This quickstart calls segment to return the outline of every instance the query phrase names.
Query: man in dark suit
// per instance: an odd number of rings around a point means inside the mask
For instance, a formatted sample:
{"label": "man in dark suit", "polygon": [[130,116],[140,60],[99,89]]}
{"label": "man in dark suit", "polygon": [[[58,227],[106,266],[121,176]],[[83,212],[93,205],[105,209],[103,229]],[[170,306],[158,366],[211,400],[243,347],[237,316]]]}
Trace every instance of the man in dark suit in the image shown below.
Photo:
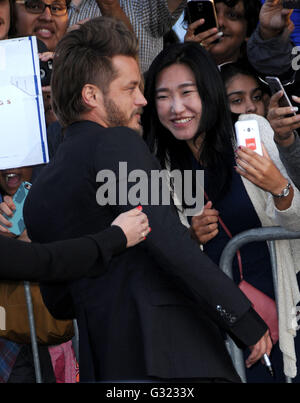
{"label": "man in dark suit", "polygon": [[[80,381],[176,380],[203,381],[240,381],[225,347],[222,329],[229,332],[252,350],[247,362],[249,366],[271,350],[271,342],[266,325],[251,307],[250,303],[233,282],[201,252],[198,245],[192,240],[186,228],[181,224],[174,205],[143,205],[152,229],[145,242],[115,256],[102,276],[85,278],[77,281],[42,287],[43,296],[50,312],[59,318],[77,318],[80,336]],[[54,61],[52,80],[53,106],[61,124],[67,127],[65,138],[53,159],[33,185],[24,209],[24,216],[30,238],[43,242],[64,239],[98,231],[100,227],[106,228],[116,215],[132,207],[122,192],[125,187],[127,196],[134,188],[127,175],[119,169],[120,163],[126,164],[128,174],[140,169],[149,179],[153,170],[159,170],[159,163],[151,154],[141,137],[140,114],[146,101],[140,90],[142,83],[137,58],[137,41],[121,22],[105,18],[90,21],[64,37],[58,46]],[[105,186],[104,173],[114,180],[115,187],[107,186],[107,192],[99,192],[100,186]],[[150,179],[146,190],[151,194]]]}

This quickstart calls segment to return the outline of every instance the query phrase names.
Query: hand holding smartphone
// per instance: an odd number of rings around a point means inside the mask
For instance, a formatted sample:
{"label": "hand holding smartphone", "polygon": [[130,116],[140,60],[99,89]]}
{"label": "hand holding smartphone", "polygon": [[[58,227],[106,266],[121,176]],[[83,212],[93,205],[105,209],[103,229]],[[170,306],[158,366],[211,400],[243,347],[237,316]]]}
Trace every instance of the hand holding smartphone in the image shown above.
{"label": "hand holding smartphone", "polygon": [[253,119],[253,120],[236,121],[235,125],[236,137],[237,142],[237,146],[244,146],[249,148],[256,152],[260,155],[263,156],[260,134],[259,133],[259,127],[257,121]]}
{"label": "hand holding smartphone", "polygon": [[215,6],[213,0],[190,0],[187,4],[187,17],[190,24],[202,18],[206,21],[202,25],[195,30],[195,35],[200,34],[198,33],[204,32],[212,28],[218,28],[218,23],[216,11]]}
{"label": "hand holding smartphone", "polygon": [[[265,77],[265,80],[268,84],[270,88],[272,96],[273,95],[281,90],[283,93],[282,97],[278,100],[278,106],[281,107],[293,107],[290,100],[287,95],[285,90],[279,78],[277,77],[272,76],[269,76]],[[294,112],[285,116],[290,117],[296,115],[296,113]]]}
{"label": "hand holding smartphone", "polygon": [[7,217],[9,216],[4,215],[6,219],[12,223],[12,227],[7,227],[9,230],[11,232],[18,236],[25,230],[25,226],[23,218],[23,208],[25,200],[29,191],[32,185],[28,182],[22,182],[17,191],[14,195],[13,197],[13,201],[15,205],[16,209],[12,217]]}

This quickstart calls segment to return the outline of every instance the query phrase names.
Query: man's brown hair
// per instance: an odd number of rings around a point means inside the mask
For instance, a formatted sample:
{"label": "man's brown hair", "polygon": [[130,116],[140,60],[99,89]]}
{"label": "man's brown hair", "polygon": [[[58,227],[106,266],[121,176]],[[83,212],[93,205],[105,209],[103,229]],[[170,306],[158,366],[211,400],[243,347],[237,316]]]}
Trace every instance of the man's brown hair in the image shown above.
{"label": "man's brown hair", "polygon": [[53,64],[53,69],[51,82],[53,110],[62,126],[65,127],[76,121],[80,120],[80,115],[87,110],[87,106],[83,103],[81,94],[83,87],[87,84],[92,84],[98,86],[105,95],[112,80],[116,77],[116,72],[113,67],[112,60],[113,56],[122,55],[132,57],[138,60],[138,42],[134,34],[127,28],[123,22],[112,18],[104,17],[99,17],[82,24],[79,28],[68,33],[61,39],[56,48]]}

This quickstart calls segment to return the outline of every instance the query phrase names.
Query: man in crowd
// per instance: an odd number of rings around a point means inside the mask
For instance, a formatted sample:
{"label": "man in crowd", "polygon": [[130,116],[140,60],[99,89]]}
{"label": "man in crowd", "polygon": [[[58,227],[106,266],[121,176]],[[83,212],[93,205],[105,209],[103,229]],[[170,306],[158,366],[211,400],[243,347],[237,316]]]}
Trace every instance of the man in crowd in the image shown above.
{"label": "man in crowd", "polygon": [[187,3],[186,0],[146,0],[142,1],[138,0],[73,0],[70,6],[69,13],[69,22],[70,26],[88,18],[92,18],[103,15],[103,16],[114,17],[123,20],[127,26],[131,26],[139,41],[139,54],[142,72],[147,71],[152,61],[163,48],[163,38],[171,29],[178,19]]}

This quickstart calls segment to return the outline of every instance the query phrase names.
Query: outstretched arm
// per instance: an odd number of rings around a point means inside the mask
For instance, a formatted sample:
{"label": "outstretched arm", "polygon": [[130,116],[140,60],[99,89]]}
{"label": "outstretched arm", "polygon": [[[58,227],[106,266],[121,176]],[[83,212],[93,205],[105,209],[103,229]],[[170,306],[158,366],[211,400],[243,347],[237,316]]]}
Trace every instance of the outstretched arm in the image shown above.
{"label": "outstretched arm", "polygon": [[169,11],[172,13],[176,11],[179,6],[183,3],[187,3],[187,1],[185,0],[169,0],[167,1],[168,5]]}
{"label": "outstretched arm", "polygon": [[113,255],[120,253],[127,247],[131,247],[144,240],[150,231],[147,216],[138,209],[135,208],[125,213],[121,214],[112,222],[112,226],[97,234],[84,236],[80,238],[44,244],[22,242],[22,241],[0,236],[0,253],[1,257],[0,274],[0,279],[11,280],[24,280],[46,282],[55,282],[73,280],[83,277],[99,275],[104,272]]}
{"label": "outstretched arm", "polygon": [[112,17],[120,20],[123,21],[130,30],[133,31],[133,29],[131,23],[129,19],[123,10],[120,5],[119,0],[96,0],[101,12],[102,16]]}

